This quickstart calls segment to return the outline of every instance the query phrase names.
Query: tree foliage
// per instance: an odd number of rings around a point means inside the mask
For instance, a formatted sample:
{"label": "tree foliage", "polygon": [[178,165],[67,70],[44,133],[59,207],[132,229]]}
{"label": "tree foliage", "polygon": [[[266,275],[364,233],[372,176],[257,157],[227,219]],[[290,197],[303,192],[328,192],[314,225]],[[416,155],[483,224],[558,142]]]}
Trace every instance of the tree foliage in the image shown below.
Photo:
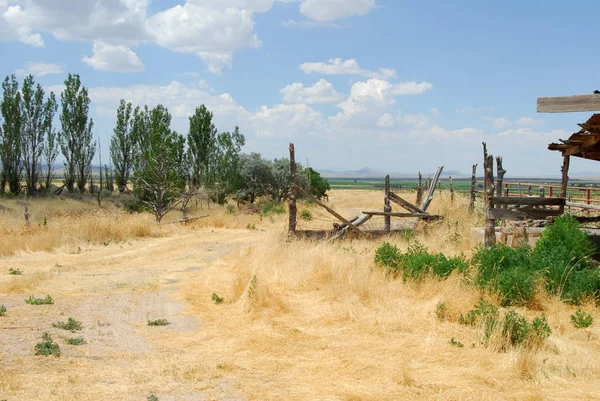
{"label": "tree foliage", "polygon": [[[41,168],[41,160],[45,145],[45,138],[53,135],[52,129],[54,116],[57,110],[56,98],[52,92],[46,101],[44,101],[44,91],[39,83],[36,86],[34,76],[30,75],[24,79],[22,91],[22,117],[21,151],[24,168],[27,193],[31,195],[36,192]],[[54,141],[53,137],[49,140]]]}
{"label": "tree foliage", "polygon": [[58,138],[65,161],[65,184],[69,192],[73,191],[76,184],[80,192],[84,192],[87,180],[91,170],[91,162],[94,156],[96,146],[92,136],[93,120],[88,117],[90,101],[87,88],[81,85],[80,75],[69,74],[65,82],[65,88],[61,95],[61,130]]}
{"label": "tree foliage", "polygon": [[0,178],[0,191],[4,193],[7,183],[11,192],[16,194],[20,192],[22,175],[21,144],[21,131],[22,127],[21,104],[21,95],[19,91],[19,84],[14,74],[9,77],[7,76],[2,84],[3,96],[0,106],[1,112],[3,118],[2,135],[0,141],[2,161],[2,170]]}
{"label": "tree foliage", "polygon": [[203,105],[196,109],[194,114],[189,119],[189,130],[187,138],[188,152],[188,160],[190,165],[191,175],[191,183],[193,187],[198,188],[201,186],[209,187],[214,182],[215,176],[215,151],[217,147],[217,136],[218,132],[212,120],[213,114]]}
{"label": "tree foliage", "polygon": [[134,134],[133,128],[135,117],[132,113],[132,104],[121,100],[117,113],[117,121],[110,144],[110,154],[114,167],[114,177],[120,193],[124,192],[127,187],[131,170],[133,166]]}
{"label": "tree foliage", "polygon": [[142,111],[138,108],[135,112],[134,125],[136,151],[134,159],[133,191],[135,196],[154,213],[156,220],[160,222],[163,217],[176,206],[185,190],[184,147],[185,139],[170,128],[171,116],[165,106],[159,105],[149,111],[146,106]]}

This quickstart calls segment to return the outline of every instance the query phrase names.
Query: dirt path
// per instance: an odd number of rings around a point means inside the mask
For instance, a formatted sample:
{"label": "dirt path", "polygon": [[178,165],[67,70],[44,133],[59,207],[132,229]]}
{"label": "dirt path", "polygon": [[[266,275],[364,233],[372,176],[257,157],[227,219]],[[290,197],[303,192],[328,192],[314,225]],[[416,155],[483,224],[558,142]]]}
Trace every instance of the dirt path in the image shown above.
{"label": "dirt path", "polygon": [[[190,360],[185,354],[185,343],[202,337],[202,317],[186,314],[186,305],[178,297],[180,286],[192,272],[197,272],[235,250],[259,241],[263,236],[261,232],[245,230],[209,229],[183,232],[167,237],[101,246],[85,246],[77,254],[55,253],[28,253],[0,260],[0,272],[19,267],[24,275],[16,276],[0,273],[0,302],[8,308],[6,316],[0,318],[0,400],[88,400],[144,400],[153,393],[161,400],[225,400],[242,399],[236,389],[235,379],[211,366],[202,365],[202,354]],[[60,346],[62,353],[60,358],[34,356],[34,347],[46,330]],[[66,321],[69,316],[82,322],[84,328],[81,332],[72,333],[52,327],[53,322]],[[42,297],[52,295],[55,304],[35,306],[25,304],[24,299],[30,296]],[[65,338],[82,336],[88,344],[76,347],[65,344]],[[171,324],[159,327],[148,326],[147,321],[164,318]]]}

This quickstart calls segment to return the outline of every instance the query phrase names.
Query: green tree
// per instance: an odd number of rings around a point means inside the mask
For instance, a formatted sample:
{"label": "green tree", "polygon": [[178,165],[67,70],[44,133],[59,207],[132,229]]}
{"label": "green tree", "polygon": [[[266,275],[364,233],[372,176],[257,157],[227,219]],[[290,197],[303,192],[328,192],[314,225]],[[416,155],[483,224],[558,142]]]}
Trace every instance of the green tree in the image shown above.
{"label": "green tree", "polygon": [[[54,163],[58,155],[59,150],[58,137],[57,139],[58,133],[50,126],[46,133],[45,141],[43,151],[44,158],[46,166],[46,183],[45,188],[50,189],[52,184]],[[51,93],[51,97],[55,97],[53,93]],[[55,104],[56,102],[55,98],[54,100]]]}
{"label": "green tree", "polygon": [[117,121],[110,144],[110,152],[111,158],[114,163],[115,180],[120,193],[126,190],[129,179],[130,172],[133,166],[134,138],[134,132],[133,128],[134,124],[135,116],[132,112],[132,104],[121,100],[117,113]]}
{"label": "green tree", "polygon": [[252,203],[254,203],[257,197],[263,196],[269,193],[273,180],[273,174],[271,162],[265,159],[258,153],[254,152],[250,154],[245,154],[241,156],[242,176],[242,187],[238,192],[237,199],[248,199]]}
{"label": "green tree", "polygon": [[310,180],[310,192],[315,198],[320,199],[327,196],[327,192],[331,189],[328,181],[320,175],[320,173],[309,167],[308,169]]}
{"label": "green tree", "polygon": [[185,138],[170,129],[171,116],[165,106],[159,105],[150,111],[145,107],[143,111],[136,109],[134,129],[136,142],[136,154],[134,159],[133,190],[135,196],[153,212],[158,222],[178,204],[185,189],[184,148]]}
{"label": "green tree", "polygon": [[240,189],[243,181],[242,172],[241,148],[245,143],[245,136],[239,132],[239,127],[236,126],[233,132],[223,132],[218,134],[217,139],[217,145],[214,158],[216,160],[215,179],[213,186],[217,193],[217,202],[221,204],[225,202],[226,197],[234,193]]}
{"label": "green tree", "polygon": [[41,160],[45,145],[44,142],[46,137],[52,134],[53,119],[57,109],[56,98],[52,92],[45,102],[44,97],[45,93],[40,84],[35,84],[34,76],[30,75],[24,79],[22,91],[22,120],[21,149],[24,168],[27,193],[32,196],[36,191],[41,168]]}
{"label": "green tree", "polygon": [[0,192],[4,192],[7,182],[11,193],[18,194],[21,189],[22,170],[21,147],[22,114],[21,111],[21,96],[17,79],[14,74],[9,77],[7,76],[2,84],[3,96],[0,106],[3,122],[0,142],[2,161],[2,170],[0,178]]}
{"label": "green tree", "polygon": [[65,159],[65,184],[69,192],[73,191],[76,184],[80,192],[84,192],[87,180],[91,170],[91,162],[94,156],[96,146],[92,136],[93,120],[88,117],[90,101],[87,88],[81,85],[80,75],[69,74],[65,84],[65,89],[61,94],[61,102],[62,106],[60,118],[62,127],[58,137],[61,149]]}
{"label": "green tree", "polygon": [[215,154],[218,144],[218,132],[212,120],[214,114],[208,110],[204,104],[196,109],[194,114],[189,119],[189,130],[187,138],[188,150],[188,161],[190,165],[191,173],[191,182],[193,187],[198,188],[201,186],[209,187],[215,181],[215,165],[217,162]]}

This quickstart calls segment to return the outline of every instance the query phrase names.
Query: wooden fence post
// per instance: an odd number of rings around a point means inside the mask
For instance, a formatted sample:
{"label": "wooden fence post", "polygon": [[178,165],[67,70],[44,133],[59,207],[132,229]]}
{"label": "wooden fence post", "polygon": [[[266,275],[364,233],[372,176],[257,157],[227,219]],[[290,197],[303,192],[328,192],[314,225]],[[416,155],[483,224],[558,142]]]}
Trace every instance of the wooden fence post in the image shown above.
{"label": "wooden fence post", "polygon": [[454,203],[454,194],[453,183],[452,176],[449,176],[449,188],[451,196],[451,203]]}
{"label": "wooden fence post", "polygon": [[522,183],[518,182],[518,193],[519,195],[517,196],[521,197],[523,196],[522,191],[521,184]]}
{"label": "wooden fence post", "polygon": [[418,180],[417,191],[416,200],[415,204],[419,205],[422,203],[423,189],[422,175],[420,171],[418,174]]}
{"label": "wooden fence post", "polygon": [[[385,181],[385,187],[384,208],[384,212],[388,213],[392,211],[392,209],[390,203],[390,176],[386,174]],[[385,231],[389,232],[391,229],[391,216],[387,215],[384,217]]]}
{"label": "wooden fence post", "polygon": [[533,195],[533,190],[531,185],[529,185],[528,188],[528,195],[531,196]]}
{"label": "wooden fence post", "polygon": [[494,160],[492,155],[487,155],[484,163],[485,177],[486,207],[487,206],[486,214],[485,233],[485,247],[489,249],[496,244],[495,225],[495,220],[490,217],[490,212],[494,205],[493,199],[494,193],[494,185],[493,168]]}
{"label": "wooden fence post", "polygon": [[507,171],[503,169],[502,163],[502,159],[503,160],[501,156],[497,156],[499,157],[496,157],[497,165],[497,177],[496,196],[499,196],[498,197],[502,196],[503,182],[503,178],[506,172]]}
{"label": "wooden fence post", "polygon": [[474,209],[476,197],[476,174],[477,164],[474,164],[472,168],[472,172],[471,191],[471,195],[469,207],[469,211],[473,211]]}
{"label": "wooden fence post", "polygon": [[544,186],[540,186],[540,197],[543,197],[541,198],[545,197],[545,190]]}
{"label": "wooden fence post", "polygon": [[289,198],[288,202],[289,208],[289,233],[295,234],[297,222],[297,212],[296,199],[297,195],[296,184],[296,173],[297,169],[295,159],[295,153],[294,144],[290,143],[289,147],[290,157],[290,164],[291,178],[292,184],[290,188]]}
{"label": "wooden fence post", "polygon": [[[568,178],[569,180],[568,173],[570,161],[570,155],[569,157],[568,155],[563,157],[563,164],[561,170],[562,174],[561,187],[560,197],[565,198],[567,194]],[[564,206],[561,206],[560,209],[561,214],[564,213]]]}

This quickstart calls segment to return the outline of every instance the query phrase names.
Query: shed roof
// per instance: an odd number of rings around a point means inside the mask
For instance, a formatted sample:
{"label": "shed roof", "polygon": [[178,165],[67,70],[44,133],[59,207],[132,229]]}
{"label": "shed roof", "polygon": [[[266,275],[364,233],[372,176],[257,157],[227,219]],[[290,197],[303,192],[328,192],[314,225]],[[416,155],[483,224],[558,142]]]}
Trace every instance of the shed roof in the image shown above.
{"label": "shed roof", "polygon": [[561,143],[551,143],[548,147],[549,150],[557,151],[561,151],[564,156],[574,156],[593,160],[600,161],[600,114],[594,114],[586,123],[578,124],[581,128],[581,130],[573,134],[566,140],[560,140]]}

